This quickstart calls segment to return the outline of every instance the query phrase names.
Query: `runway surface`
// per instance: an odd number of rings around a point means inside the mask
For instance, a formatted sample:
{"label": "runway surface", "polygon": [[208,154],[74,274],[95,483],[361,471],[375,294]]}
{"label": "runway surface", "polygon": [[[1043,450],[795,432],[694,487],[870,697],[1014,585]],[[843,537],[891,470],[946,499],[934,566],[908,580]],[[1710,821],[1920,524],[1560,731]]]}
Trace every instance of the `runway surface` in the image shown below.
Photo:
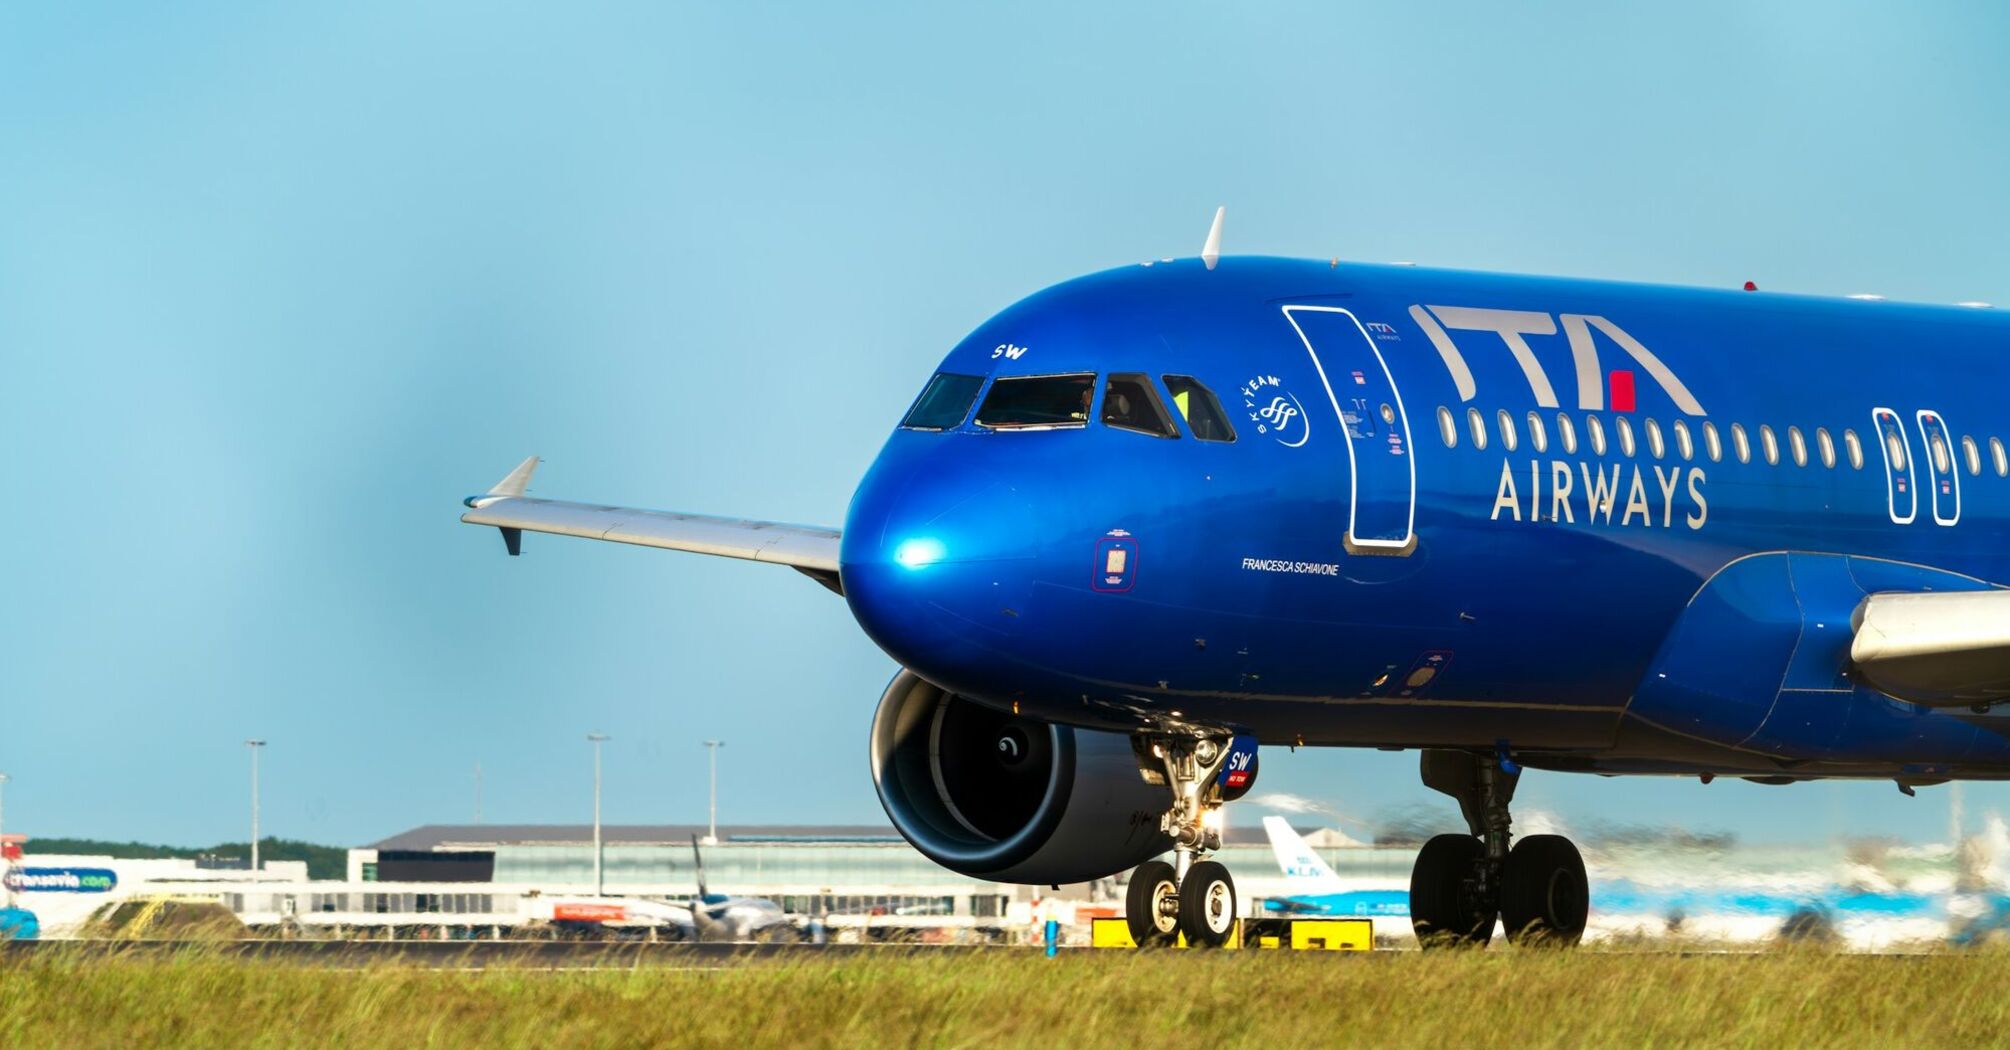
{"label": "runway surface", "polygon": [[843,945],[724,943],[677,944],[620,942],[429,941],[234,941],[218,942],[53,940],[0,942],[0,965],[44,953],[160,958],[191,952],[262,962],[333,968],[355,968],[383,965],[444,969],[522,968],[529,969],[574,969],[655,967],[712,969],[744,964],[893,954],[939,956],[1006,950],[995,946],[887,944]]}
{"label": "runway surface", "polygon": [[[660,943],[566,941],[158,941],[54,940],[0,942],[0,967],[42,955],[166,959],[185,952],[262,963],[331,969],[362,969],[379,965],[444,970],[514,969],[541,970],[634,969],[721,969],[737,966],[896,956],[949,958],[978,954],[1038,954],[1042,948],[1023,945]],[[1589,953],[1608,958],[1659,956],[1690,958],[1768,955],[1762,948],[1708,949],[1645,946],[1620,950],[1604,949]],[[1832,954],[1897,959],[1930,959],[1945,954],[1930,950],[1843,953],[1813,952],[1812,956]],[[1311,953],[1342,958],[1363,959],[1415,954],[1415,948],[1382,948],[1373,952]],[[1100,955],[1105,953],[1080,945],[1063,945],[1063,955]],[[1231,953],[1258,955],[1281,954],[1266,951]]]}

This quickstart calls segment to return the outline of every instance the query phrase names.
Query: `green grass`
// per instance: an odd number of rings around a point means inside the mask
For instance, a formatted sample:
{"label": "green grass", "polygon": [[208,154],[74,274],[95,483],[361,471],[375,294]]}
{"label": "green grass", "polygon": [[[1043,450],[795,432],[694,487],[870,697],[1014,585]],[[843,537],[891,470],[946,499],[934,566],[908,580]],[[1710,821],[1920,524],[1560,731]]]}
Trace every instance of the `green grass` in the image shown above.
{"label": "green grass", "polygon": [[234,960],[199,951],[165,959],[64,951],[0,960],[0,1046],[479,1046],[483,1047],[778,1046],[1277,1046],[1282,1045],[1467,1046],[1969,1046],[2000,1043],[2010,1029],[2010,955],[1992,953],[1894,958],[1806,953],[1688,956],[1590,951],[1572,954],[1500,951],[1470,954],[1154,953],[1072,952],[1050,962],[1034,951],[960,955],[821,956],[813,954],[705,971],[652,966],[579,972],[426,970],[389,965],[346,971]]}

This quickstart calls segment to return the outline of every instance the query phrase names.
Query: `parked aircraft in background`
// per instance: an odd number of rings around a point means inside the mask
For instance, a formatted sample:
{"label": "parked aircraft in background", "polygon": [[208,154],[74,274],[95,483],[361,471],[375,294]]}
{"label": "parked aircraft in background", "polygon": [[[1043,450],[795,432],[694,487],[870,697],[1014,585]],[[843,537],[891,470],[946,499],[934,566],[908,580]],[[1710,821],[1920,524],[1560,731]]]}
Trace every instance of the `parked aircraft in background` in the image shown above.
{"label": "parked aircraft in background", "polygon": [[695,835],[691,839],[697,894],[688,901],[680,902],[641,898],[561,897],[546,900],[550,920],[556,925],[582,932],[625,931],[638,935],[651,934],[678,941],[741,942],[800,939],[799,931],[776,902],[763,898],[714,894],[708,888],[700,842]]}
{"label": "parked aircraft in background", "polygon": [[731,941],[798,940],[800,935],[777,902],[763,898],[714,894],[709,891],[700,844],[696,835],[691,840],[697,883],[697,895],[687,906],[693,925],[694,939],[706,941]]}
{"label": "parked aircraft in background", "polygon": [[1829,777],[1892,779],[1902,791],[1955,778],[2010,777],[2010,612],[2010,416],[1997,393],[2010,378],[2010,317],[1980,304],[1938,306],[1268,258],[1220,258],[1220,214],[1200,258],[1128,266],[1059,284],[1006,309],[951,349],[856,490],[842,530],[555,501],[527,496],[534,456],[469,505],[462,521],[499,528],[511,554],[529,530],[771,562],[795,568],[842,596],[867,634],[902,665],[873,716],[869,759],[882,802],[896,827],[924,854],[958,872],[1006,882],[1074,883],[1135,867],[1126,910],[1139,943],[1222,943],[1237,912],[1233,881],[1218,861],[1220,807],[1249,790],[1259,745],[1419,748],[1424,783],[1457,799],[1468,832],[1431,839],[1412,870],[1410,919],[1429,943],[1485,943],[1499,921],[1510,939],[1578,940],[1590,897],[1581,853],[1562,835],[1511,836],[1511,804],[1521,770],[1728,777],[1781,785]]}
{"label": "parked aircraft in background", "polygon": [[1330,867],[1281,816],[1265,816],[1263,825],[1281,870],[1291,890],[1289,896],[1265,898],[1265,911],[1284,916],[1341,916],[1366,917],[1409,916],[1408,890],[1393,888],[1366,888],[1343,881]]}

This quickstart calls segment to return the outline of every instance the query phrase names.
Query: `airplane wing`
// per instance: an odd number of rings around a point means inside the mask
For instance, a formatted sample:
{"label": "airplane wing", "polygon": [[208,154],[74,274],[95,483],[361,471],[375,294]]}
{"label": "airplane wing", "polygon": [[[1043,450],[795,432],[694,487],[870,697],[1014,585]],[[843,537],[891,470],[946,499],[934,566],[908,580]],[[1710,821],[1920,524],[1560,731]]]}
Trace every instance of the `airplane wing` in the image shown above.
{"label": "airplane wing", "polygon": [[1994,703],[2010,699],[2010,590],[1883,593],[1868,595],[1855,611],[1850,655],[1861,681],[1898,699],[1933,706],[1957,706]]}
{"label": "airplane wing", "polygon": [[463,501],[469,509],[460,519],[465,523],[499,528],[510,556],[520,554],[522,532],[531,531],[781,564],[794,568],[841,595],[838,565],[840,533],[837,529],[540,499],[524,495],[540,459],[532,455],[486,493]]}

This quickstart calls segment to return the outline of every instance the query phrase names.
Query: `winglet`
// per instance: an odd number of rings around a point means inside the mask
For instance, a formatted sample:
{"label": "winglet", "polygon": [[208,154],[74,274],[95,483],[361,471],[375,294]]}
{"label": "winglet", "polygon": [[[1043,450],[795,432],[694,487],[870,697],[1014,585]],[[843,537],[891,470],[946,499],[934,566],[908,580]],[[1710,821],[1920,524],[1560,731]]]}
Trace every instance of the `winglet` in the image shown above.
{"label": "winglet", "polygon": [[1218,206],[1201,253],[1201,258],[1206,268],[1211,271],[1216,268],[1220,256],[1221,238],[1225,214],[1225,206]]}
{"label": "winglet", "polygon": [[490,490],[487,495],[503,497],[519,497],[525,494],[530,480],[541,461],[540,457],[534,455],[524,460]]}
{"label": "winglet", "polygon": [[533,474],[541,462],[540,457],[532,456],[525,459],[483,495],[466,497],[463,504],[472,509],[482,508],[500,499],[522,497],[526,492]]}
{"label": "winglet", "polygon": [[[531,478],[541,461],[538,456],[530,456],[520,463],[484,495],[467,497],[463,504],[472,509],[479,509],[503,499],[522,497],[526,492]],[[517,527],[498,526],[509,556],[517,556],[521,554],[522,529]]]}

